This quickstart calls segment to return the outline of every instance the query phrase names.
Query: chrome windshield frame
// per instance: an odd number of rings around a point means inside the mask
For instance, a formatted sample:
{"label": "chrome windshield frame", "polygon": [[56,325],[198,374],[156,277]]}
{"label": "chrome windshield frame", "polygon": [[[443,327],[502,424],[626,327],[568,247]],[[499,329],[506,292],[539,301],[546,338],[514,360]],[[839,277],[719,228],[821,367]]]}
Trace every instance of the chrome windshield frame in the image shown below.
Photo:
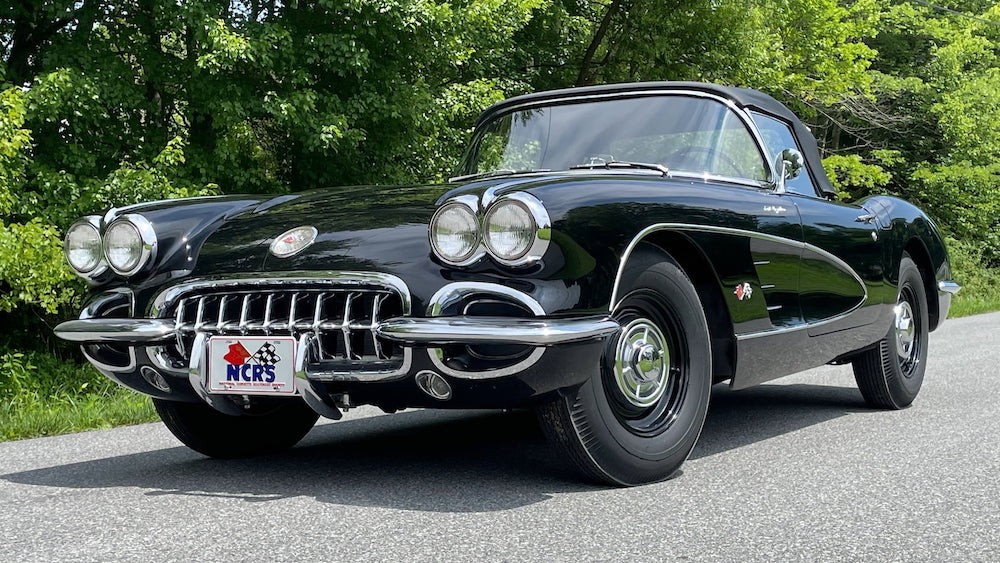
{"label": "chrome windshield frame", "polygon": [[[708,99],[721,103],[734,113],[748,130],[767,171],[768,178],[761,180],[749,178],[735,178],[705,173],[671,170],[668,177],[726,182],[758,188],[774,188],[777,184],[777,173],[767,155],[762,138],[754,122],[747,111],[732,100],[716,94],[694,90],[665,89],[663,90],[639,90],[635,91],[593,94],[585,94],[549,100],[524,102],[507,108],[479,126],[473,133],[469,147],[461,161],[461,173],[467,173],[469,162],[477,152],[487,126],[494,122],[518,111],[593,101],[650,97],[658,97],[675,96]],[[559,170],[551,170],[552,173],[563,172]]]}

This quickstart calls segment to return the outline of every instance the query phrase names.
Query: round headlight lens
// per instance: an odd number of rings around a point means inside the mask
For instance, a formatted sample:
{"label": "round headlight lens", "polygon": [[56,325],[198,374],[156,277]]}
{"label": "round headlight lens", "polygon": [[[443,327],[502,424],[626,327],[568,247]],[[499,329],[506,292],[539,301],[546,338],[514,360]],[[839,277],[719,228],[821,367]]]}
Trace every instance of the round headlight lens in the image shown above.
{"label": "round headlight lens", "polygon": [[535,242],[537,231],[537,226],[531,213],[523,203],[515,200],[504,200],[493,205],[487,213],[484,223],[485,234],[484,239],[487,247],[495,257],[501,260],[514,261],[524,256]]}
{"label": "round headlight lens", "polygon": [[477,217],[474,211],[466,205],[461,203],[449,203],[439,209],[432,220],[431,225],[431,240],[435,251],[440,258],[446,262],[454,264],[463,262],[473,257],[479,247],[479,230]]}
{"label": "round headlight lens", "polygon": [[97,226],[88,220],[84,220],[76,223],[69,228],[65,240],[65,251],[68,262],[73,269],[82,275],[92,272],[100,265],[102,257],[102,240]]}
{"label": "round headlight lens", "polygon": [[136,227],[127,221],[117,221],[107,229],[105,236],[105,253],[110,266],[120,273],[129,272],[137,268],[142,256],[142,239]]}

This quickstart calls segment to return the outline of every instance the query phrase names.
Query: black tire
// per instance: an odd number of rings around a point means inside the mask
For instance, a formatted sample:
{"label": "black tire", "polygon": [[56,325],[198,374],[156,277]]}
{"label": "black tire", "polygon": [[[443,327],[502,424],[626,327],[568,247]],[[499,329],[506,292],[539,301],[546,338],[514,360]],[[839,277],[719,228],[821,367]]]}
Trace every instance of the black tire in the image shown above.
{"label": "black tire", "polygon": [[228,459],[250,457],[284,450],[292,447],[304,437],[316,422],[319,416],[301,401],[287,400],[263,412],[237,416],[233,416],[221,413],[204,404],[170,401],[153,398],[152,402],[159,416],[171,433],[188,447],[209,457]]}
{"label": "black tire", "polygon": [[[663,480],[672,476],[689,456],[702,430],[708,407],[712,380],[710,338],[704,311],[694,286],[679,266],[666,253],[645,245],[634,254],[624,272],[621,290],[623,297],[614,314],[624,329],[607,341],[607,350],[600,366],[595,366],[593,377],[580,386],[563,390],[537,408],[541,426],[550,440],[588,479],[609,484],[627,486]],[[658,346],[667,352],[656,359]],[[637,374],[644,374],[649,380],[639,381]],[[629,357],[616,365],[616,359]]]}
{"label": "black tire", "polygon": [[[922,278],[919,270],[908,254],[904,254],[900,263],[899,278],[899,288],[893,323],[887,335],[872,349],[862,353],[852,363],[856,381],[864,399],[869,406],[882,409],[901,409],[910,405],[920,391],[925,371],[929,328],[927,298]],[[907,324],[908,329],[901,328],[903,324]]]}

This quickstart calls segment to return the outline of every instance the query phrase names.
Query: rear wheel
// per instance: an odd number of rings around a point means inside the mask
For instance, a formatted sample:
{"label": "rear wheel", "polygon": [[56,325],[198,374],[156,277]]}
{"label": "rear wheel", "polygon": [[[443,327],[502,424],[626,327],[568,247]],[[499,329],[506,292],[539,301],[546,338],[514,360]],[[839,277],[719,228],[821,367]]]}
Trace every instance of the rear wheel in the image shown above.
{"label": "rear wheel", "polygon": [[645,247],[632,258],[623,278],[632,280],[614,314],[622,326],[621,333],[609,340],[603,362],[584,385],[562,391],[537,409],[543,428],[550,439],[589,478],[611,484],[632,485],[665,479],[675,473],[693,449],[705,420],[711,388],[711,357],[709,333],[704,313],[694,287],[682,270],[665,253]]}
{"label": "rear wheel", "polygon": [[221,413],[204,404],[162,400],[153,398],[153,404],[161,419],[174,436],[191,449],[208,456],[218,458],[243,458],[289,449],[300,441],[316,422],[318,415],[299,400],[288,400],[260,411],[238,416],[233,416]]}
{"label": "rear wheel", "polygon": [[863,353],[853,361],[853,369],[858,386],[866,402],[872,407],[887,409],[900,409],[910,405],[919,392],[924,377],[928,338],[928,316],[927,297],[919,270],[908,254],[904,254],[900,264],[899,281],[899,291],[892,324],[886,337],[881,340],[876,347]]}

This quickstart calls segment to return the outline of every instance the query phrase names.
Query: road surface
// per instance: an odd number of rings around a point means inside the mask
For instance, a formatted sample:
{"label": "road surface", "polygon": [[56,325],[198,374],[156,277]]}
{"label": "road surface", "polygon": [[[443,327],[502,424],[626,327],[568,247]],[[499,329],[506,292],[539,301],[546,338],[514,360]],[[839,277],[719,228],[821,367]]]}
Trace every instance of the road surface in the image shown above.
{"label": "road surface", "polygon": [[720,561],[827,560],[1000,561],[1000,313],[949,321],[932,336],[927,374],[921,394],[911,408],[893,413],[865,409],[848,367],[826,367],[738,393],[717,387],[702,439],[677,479],[630,489],[601,488],[578,482],[547,446],[532,416],[526,413],[415,411],[386,416],[369,409],[352,410],[343,421],[317,426],[297,448],[285,454],[247,461],[214,461],[187,450],[157,424],[0,444],[0,561],[231,560],[359,561],[364,560]]}

